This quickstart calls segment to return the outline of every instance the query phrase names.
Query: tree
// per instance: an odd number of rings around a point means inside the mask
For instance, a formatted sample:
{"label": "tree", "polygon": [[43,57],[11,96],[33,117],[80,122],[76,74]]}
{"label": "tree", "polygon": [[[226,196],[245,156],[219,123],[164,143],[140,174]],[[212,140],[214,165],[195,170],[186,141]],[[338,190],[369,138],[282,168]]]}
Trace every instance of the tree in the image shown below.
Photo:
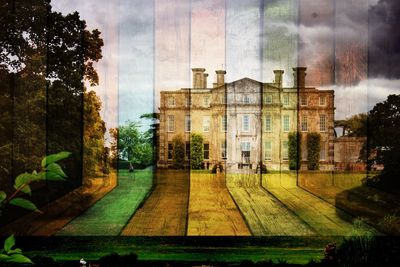
{"label": "tree", "polygon": [[92,85],[98,84],[98,76],[92,64],[101,58],[101,49],[103,43],[98,30],[88,30],[85,21],[81,19],[77,12],[66,15],[52,11],[49,0],[35,0],[29,1],[11,0],[0,2],[0,79],[1,97],[0,132],[2,138],[0,145],[0,176],[1,183],[10,184],[7,180],[13,177],[22,170],[32,170],[35,161],[45,154],[50,154],[62,150],[72,151],[72,157],[65,162],[71,174],[71,185],[76,186],[81,184],[83,136],[83,116],[84,80],[88,81]]}
{"label": "tree", "polygon": [[368,143],[369,150],[376,149],[380,152],[376,159],[377,163],[380,163],[384,165],[384,169],[379,176],[379,184],[387,188],[399,190],[400,188],[400,168],[399,170],[400,162],[400,95],[389,95],[386,101],[376,104],[373,109],[369,112],[368,129],[369,136]]}
{"label": "tree", "polygon": [[335,123],[335,127],[341,127],[343,130],[343,134],[344,136],[357,137],[363,137],[367,136],[367,121],[368,115],[365,113],[362,113],[354,115],[348,119],[344,120],[336,120]]}
{"label": "tree", "polygon": [[104,145],[104,135],[106,130],[105,123],[102,119],[100,115],[101,106],[101,102],[99,98],[93,90],[89,92],[85,92],[84,97],[84,116],[83,120],[84,124],[83,142],[84,146],[83,157],[83,173],[84,177],[92,177],[96,175],[96,171],[100,171],[105,167],[106,163],[104,159],[105,150]]}
{"label": "tree", "polygon": [[180,135],[175,135],[172,141],[173,152],[172,155],[173,155],[172,160],[173,158],[173,164],[174,168],[178,169],[182,169],[184,168],[185,154],[185,145],[183,141],[183,137]]}
{"label": "tree", "polygon": [[301,163],[300,165],[301,155],[301,148],[300,144],[301,138],[301,133],[297,132],[293,132],[288,134],[288,143],[289,169],[292,170],[299,170]]}
{"label": "tree", "polygon": [[153,154],[152,137],[146,132],[143,133],[139,131],[139,124],[136,122],[128,121],[126,124],[119,127],[117,131],[116,129],[110,131],[118,133],[118,158],[123,160],[127,160],[131,162],[136,165],[136,167],[142,168],[153,164]]}
{"label": "tree", "polygon": [[320,146],[321,137],[319,133],[314,132],[312,133],[308,133],[307,136],[307,154],[308,166],[308,170],[319,170],[319,164],[320,154],[321,144]]}
{"label": "tree", "polygon": [[203,164],[204,157],[203,150],[203,137],[199,134],[193,133],[192,135],[191,133],[190,148],[190,159],[191,169],[201,169]]}

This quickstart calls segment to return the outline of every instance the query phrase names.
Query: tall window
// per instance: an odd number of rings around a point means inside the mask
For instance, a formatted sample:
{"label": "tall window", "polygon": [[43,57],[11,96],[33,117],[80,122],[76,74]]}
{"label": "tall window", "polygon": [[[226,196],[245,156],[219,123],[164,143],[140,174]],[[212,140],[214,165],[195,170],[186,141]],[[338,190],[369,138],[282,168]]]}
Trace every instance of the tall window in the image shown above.
{"label": "tall window", "polygon": [[205,116],[204,118],[203,116],[203,132],[209,132],[210,130],[210,118],[209,116]]}
{"label": "tall window", "polygon": [[284,94],[283,97],[283,105],[288,106],[289,104],[289,94]]}
{"label": "tall window", "polygon": [[204,159],[209,159],[209,144],[204,144],[203,147],[204,155]]}
{"label": "tall window", "polygon": [[174,132],[175,127],[174,116],[175,115],[168,115],[168,122],[167,120],[168,126],[167,124],[168,128],[168,132]]}
{"label": "tall window", "polygon": [[249,104],[250,103],[250,99],[249,95],[244,95],[243,98],[243,103],[245,104]]}
{"label": "tall window", "polygon": [[271,94],[267,94],[265,98],[265,103],[268,104],[272,104],[273,102],[273,98]]}
{"label": "tall window", "polygon": [[272,118],[271,114],[267,114],[265,117],[265,131],[267,132],[271,132],[272,130]]}
{"label": "tall window", "polygon": [[285,132],[289,132],[290,128],[289,117],[289,115],[284,115],[283,118],[283,131]]}
{"label": "tall window", "polygon": [[190,158],[190,142],[186,142],[185,145],[185,157],[188,161]]}
{"label": "tall window", "polygon": [[288,160],[288,141],[283,141],[282,144],[282,159],[284,160]]}
{"label": "tall window", "polygon": [[321,106],[325,106],[326,104],[326,97],[322,95],[319,97],[319,105]]}
{"label": "tall window", "polygon": [[300,105],[303,106],[307,106],[308,104],[308,97],[303,95],[304,96],[300,96]]}
{"label": "tall window", "polygon": [[250,119],[249,115],[243,115],[242,124],[242,131],[245,132],[249,132],[250,126]]}
{"label": "tall window", "polygon": [[190,115],[185,115],[185,130],[186,132],[190,132],[191,130],[191,120]]}
{"label": "tall window", "polygon": [[174,107],[175,105],[175,98],[173,97],[168,97],[168,107]]}
{"label": "tall window", "polygon": [[173,147],[172,143],[168,143],[168,158],[170,161],[173,157]]}
{"label": "tall window", "polygon": [[301,118],[301,131],[305,132],[309,130],[308,129],[307,115],[303,115]]}
{"label": "tall window", "polygon": [[266,141],[265,144],[265,151],[264,156],[265,160],[272,160],[272,142],[270,141]]}
{"label": "tall window", "polygon": [[325,143],[321,142],[320,157],[320,161],[325,161],[326,159],[326,152]]}
{"label": "tall window", "polygon": [[221,97],[221,103],[223,104],[227,104],[227,95],[225,94],[224,93]]}
{"label": "tall window", "polygon": [[326,132],[326,115],[322,114],[320,116],[320,132]]}
{"label": "tall window", "polygon": [[221,157],[222,159],[226,159],[227,158],[226,151],[226,141],[222,141],[221,144]]}
{"label": "tall window", "polygon": [[250,151],[250,142],[241,142],[241,151]]}
{"label": "tall window", "polygon": [[227,132],[227,116],[225,115],[221,117],[221,128],[223,132]]}
{"label": "tall window", "polygon": [[210,105],[210,97],[208,96],[204,96],[203,99],[203,106],[205,107],[209,107]]}

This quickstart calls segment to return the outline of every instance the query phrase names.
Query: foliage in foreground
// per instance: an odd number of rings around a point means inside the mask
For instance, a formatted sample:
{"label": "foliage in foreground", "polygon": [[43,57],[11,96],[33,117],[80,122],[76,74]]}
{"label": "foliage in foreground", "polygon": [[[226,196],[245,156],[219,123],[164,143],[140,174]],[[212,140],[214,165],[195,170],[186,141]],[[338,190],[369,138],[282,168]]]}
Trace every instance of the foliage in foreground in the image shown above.
{"label": "foliage in foreground", "polygon": [[[41,162],[41,169],[40,173],[35,170],[31,173],[26,172],[17,176],[15,180],[14,187],[15,191],[8,196],[6,192],[0,190],[0,217],[2,209],[9,205],[17,206],[29,210],[41,213],[41,211],[27,198],[19,196],[21,194],[25,194],[31,196],[32,191],[31,190],[30,183],[46,180],[50,180],[54,181],[63,180],[68,177],[57,162],[70,156],[71,152],[59,152],[59,153],[46,156]],[[22,254],[22,250],[18,248],[13,248],[15,245],[15,239],[13,235],[5,239],[4,247],[0,251],[0,263],[4,262],[7,263],[32,263],[31,260]]]}

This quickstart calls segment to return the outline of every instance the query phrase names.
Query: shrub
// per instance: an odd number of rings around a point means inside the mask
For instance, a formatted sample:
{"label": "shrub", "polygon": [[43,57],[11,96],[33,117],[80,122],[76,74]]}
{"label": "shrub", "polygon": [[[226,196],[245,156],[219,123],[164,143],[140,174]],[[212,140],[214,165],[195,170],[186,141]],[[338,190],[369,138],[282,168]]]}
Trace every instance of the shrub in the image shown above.
{"label": "shrub", "polygon": [[289,169],[292,170],[299,170],[300,166],[301,152],[300,139],[301,141],[301,133],[297,132],[291,132],[293,133],[289,133],[288,140],[288,147],[289,165]]}
{"label": "shrub", "polygon": [[203,137],[199,134],[193,133],[192,135],[191,133],[190,150],[190,161],[191,169],[201,169],[203,164],[204,157],[203,152]]}
{"label": "shrub", "polygon": [[311,170],[319,170],[319,166],[320,148],[321,150],[320,143],[321,137],[319,133],[309,133],[307,136],[307,148],[308,156],[307,154],[308,165],[308,169]]}
{"label": "shrub", "polygon": [[173,153],[172,151],[173,167],[176,169],[182,169],[184,168],[185,152],[185,145],[183,141],[183,137],[180,135],[175,135],[172,141]]}

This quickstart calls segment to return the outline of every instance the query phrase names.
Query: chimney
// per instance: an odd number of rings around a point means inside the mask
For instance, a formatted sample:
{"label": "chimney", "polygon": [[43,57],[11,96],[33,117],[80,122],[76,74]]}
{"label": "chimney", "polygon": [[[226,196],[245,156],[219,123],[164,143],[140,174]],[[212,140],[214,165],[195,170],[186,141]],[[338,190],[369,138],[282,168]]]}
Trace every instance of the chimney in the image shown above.
{"label": "chimney", "polygon": [[224,77],[226,73],[226,71],[224,70],[216,70],[217,78],[217,87],[225,84]]}
{"label": "chimney", "polygon": [[297,68],[293,68],[294,74],[294,87],[300,88],[304,88],[305,86],[305,85],[306,67],[295,67]]}
{"label": "chimney", "polygon": [[204,76],[204,86],[202,87],[207,88],[207,77],[210,76],[206,73],[205,72],[203,78]]}
{"label": "chimney", "polygon": [[[205,77],[205,73],[204,75],[205,69],[203,68],[192,68],[193,76],[193,88],[204,88],[204,84],[206,83],[204,81]],[[208,77],[208,74],[207,75]]]}
{"label": "chimney", "polygon": [[273,71],[275,75],[274,83],[279,84],[280,89],[282,86],[283,80],[283,76],[284,70],[275,70]]}

